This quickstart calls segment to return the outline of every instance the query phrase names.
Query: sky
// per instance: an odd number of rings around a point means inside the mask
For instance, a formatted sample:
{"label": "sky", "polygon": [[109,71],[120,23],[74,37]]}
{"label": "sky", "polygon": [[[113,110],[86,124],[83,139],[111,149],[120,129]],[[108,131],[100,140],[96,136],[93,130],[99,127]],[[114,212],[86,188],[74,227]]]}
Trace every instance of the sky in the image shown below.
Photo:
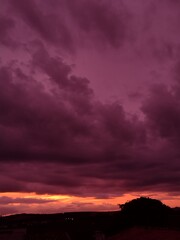
{"label": "sky", "polygon": [[0,0],[0,164],[0,214],[29,213],[47,213],[73,211],[101,211],[118,210],[118,204],[142,196],[153,197],[172,207],[180,205],[180,43],[179,23],[180,19],[180,1],[176,0],[98,0]]}

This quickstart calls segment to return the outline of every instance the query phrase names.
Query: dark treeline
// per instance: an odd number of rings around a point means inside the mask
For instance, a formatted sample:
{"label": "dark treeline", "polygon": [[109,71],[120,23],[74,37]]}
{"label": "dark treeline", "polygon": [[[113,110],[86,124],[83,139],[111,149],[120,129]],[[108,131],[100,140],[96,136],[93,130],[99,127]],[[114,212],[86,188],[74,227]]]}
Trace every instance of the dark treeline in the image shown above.
{"label": "dark treeline", "polygon": [[149,198],[142,197],[133,200],[124,204],[120,204],[120,210],[113,212],[77,212],[54,214],[22,214],[9,216],[0,218],[0,238],[6,235],[15,233],[20,235],[19,229],[24,229],[24,231],[18,239],[27,240],[53,240],[57,239],[62,240],[82,240],[105,239],[126,229],[136,226],[150,229],[151,228],[156,228],[175,229],[180,231],[180,208],[170,208],[158,200]]}

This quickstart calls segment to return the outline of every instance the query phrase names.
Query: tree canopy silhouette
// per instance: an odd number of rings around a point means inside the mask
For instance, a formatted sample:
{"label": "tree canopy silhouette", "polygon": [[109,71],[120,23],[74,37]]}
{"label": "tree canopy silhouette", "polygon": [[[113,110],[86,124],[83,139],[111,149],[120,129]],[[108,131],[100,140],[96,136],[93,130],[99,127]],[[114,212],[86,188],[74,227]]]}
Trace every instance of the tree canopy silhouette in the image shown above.
{"label": "tree canopy silhouette", "polygon": [[135,199],[125,203],[126,204],[119,204],[120,210],[121,208],[121,213],[129,223],[133,224],[142,225],[155,225],[159,226],[166,225],[169,213],[170,213],[171,209],[160,201],[158,200],[145,197],[142,197]]}

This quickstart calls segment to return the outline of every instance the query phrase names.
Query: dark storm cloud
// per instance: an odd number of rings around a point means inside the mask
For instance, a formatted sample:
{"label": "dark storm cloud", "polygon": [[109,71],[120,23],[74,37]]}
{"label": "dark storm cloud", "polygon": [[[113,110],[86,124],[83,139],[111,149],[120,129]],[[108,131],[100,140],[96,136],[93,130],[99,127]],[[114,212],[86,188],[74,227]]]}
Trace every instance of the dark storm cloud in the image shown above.
{"label": "dark storm cloud", "polygon": [[143,94],[137,91],[133,92],[130,92],[128,95],[129,98],[134,101],[139,99],[143,98]]}
{"label": "dark storm cloud", "polygon": [[15,21],[12,19],[5,16],[1,15],[1,12],[0,14],[0,43],[3,45],[9,47],[14,47],[16,45],[11,36],[9,32],[15,27]]}
{"label": "dark storm cloud", "polygon": [[134,46],[132,51],[135,50],[137,54],[143,58],[155,61],[161,64],[163,63],[167,63],[167,61],[172,61],[176,57],[179,46],[179,42],[180,38],[179,33],[179,4],[175,1],[159,1],[153,0],[144,2],[140,0],[135,2],[134,9],[133,9],[130,3],[129,7],[133,11],[131,21],[133,32],[135,34],[132,34],[133,40],[130,47]]}
{"label": "dark storm cloud", "polygon": [[101,42],[106,42],[110,45],[116,48],[122,45],[126,39],[128,34],[128,19],[129,16],[126,9],[120,0],[120,4],[112,4],[108,1],[95,1],[83,0],[77,1],[67,1],[67,4],[74,22],[80,27],[80,29],[86,33],[90,34],[93,39],[93,35]]}
{"label": "dark storm cloud", "polygon": [[3,192],[18,192],[23,190],[25,186],[25,184],[23,184],[18,181],[17,182],[14,178],[14,181],[11,180],[13,179],[8,176],[6,176],[7,169],[4,170],[6,171],[2,173],[0,177],[1,182],[0,185],[0,191]]}
{"label": "dark storm cloud", "polygon": [[36,37],[41,37],[46,42],[51,44],[51,46],[60,46],[63,50],[74,51],[77,47],[77,46],[89,44],[93,46],[99,45],[108,45],[114,48],[118,48],[123,45],[128,38],[131,31],[130,24],[130,14],[121,0],[118,4],[113,4],[106,0],[100,1],[81,0],[79,1],[63,1],[65,0],[57,1],[43,1],[29,0],[25,2],[22,0],[12,1],[14,0],[9,0],[12,14],[16,16],[17,21],[23,20],[26,26],[23,31],[31,38],[35,37],[33,31],[31,35],[27,30],[27,26],[38,34]]}
{"label": "dark storm cloud", "polygon": [[51,79],[51,80],[55,81],[59,88],[62,89],[67,90],[65,91],[70,92],[72,98],[73,98],[73,94],[78,96],[79,98],[84,97],[84,100],[90,97],[93,93],[92,89],[90,89],[89,84],[89,80],[85,78],[75,77],[77,76],[72,75],[72,67],[63,62],[64,61],[60,58],[53,58],[51,57],[43,46],[42,46],[38,48],[38,50],[34,53],[33,57],[33,61],[32,62],[35,68],[39,68],[40,69],[48,75]]}
{"label": "dark storm cloud", "polygon": [[[101,198],[101,190],[105,188],[107,197],[129,191],[159,191],[163,190],[174,191],[180,191],[177,183],[179,179],[179,157],[180,153],[178,149],[179,133],[179,119],[180,113],[179,98],[175,91],[159,85],[152,88],[149,96],[144,102],[142,109],[145,115],[145,120],[141,121],[136,117],[128,115],[120,104],[116,102],[107,104],[103,104],[96,101],[88,80],[72,75],[72,68],[60,58],[51,56],[42,44],[33,48],[31,66],[34,72],[32,76],[25,73],[18,63],[11,65],[1,66],[0,73],[1,84],[0,107],[1,115],[0,119],[1,163],[1,181],[0,188],[1,192],[10,191],[46,193],[56,193],[84,196],[95,196]],[[40,82],[36,78],[36,73],[45,80]],[[154,176],[154,172],[158,172],[158,176]]]}
{"label": "dark storm cloud", "polygon": [[62,13],[63,11],[60,13],[56,14],[53,12],[48,13],[48,14],[45,13],[45,9],[43,7],[43,2],[38,4],[39,3],[33,0],[27,0],[25,3],[23,0],[19,0],[15,1],[10,0],[10,2],[13,8],[19,15],[24,21],[27,25],[37,32],[42,38],[52,44],[59,45],[63,48],[70,50],[72,50],[73,46],[73,42],[72,37],[68,28],[64,21]]}
{"label": "dark storm cloud", "polygon": [[[179,72],[179,62],[176,63],[174,88],[161,85],[154,86],[142,103],[143,120],[127,113],[122,105],[117,102],[105,103],[97,101],[88,79],[73,74],[73,66],[69,65],[59,54],[61,48],[72,50],[77,43],[77,38],[85,37],[82,41],[87,41],[95,43],[107,44],[117,49],[125,43],[128,37],[129,25],[126,9],[121,4],[116,7],[107,1],[52,1],[57,10],[48,11],[47,7],[50,2],[17,0],[9,2],[16,21],[30,28],[32,32],[27,34],[26,30],[18,29],[27,35],[22,40],[26,41],[28,52],[21,56],[21,63],[18,59],[18,53],[15,61],[10,63],[2,63],[0,69],[0,192],[28,192],[65,194],[83,196],[109,197],[133,191],[166,191],[179,192],[179,171],[180,167],[179,160],[180,156],[179,145],[180,123]],[[150,51],[153,56],[152,45],[162,59],[173,57],[171,44],[165,42],[161,51],[162,35],[160,40],[153,35],[153,40],[149,42],[149,37],[152,32],[153,20],[150,19],[149,30],[143,29],[148,34],[143,36],[146,43],[150,43]],[[11,37],[10,31],[17,26],[11,18],[1,17],[0,22],[0,32],[3,36],[0,41],[4,45],[9,46]],[[142,97],[138,92],[129,96],[135,98]],[[12,199],[2,198],[0,200],[9,203]],[[65,20],[62,10],[69,14]],[[71,37],[76,31],[79,36]],[[140,45],[144,49],[147,45]],[[14,201],[21,202],[21,198]],[[143,32],[141,28],[139,37]],[[29,42],[32,38],[37,40]],[[160,25],[155,30],[159,31]],[[51,49],[53,45],[55,52]]]}
{"label": "dark storm cloud", "polygon": [[159,136],[165,139],[177,140],[178,139],[179,141],[180,131],[180,100],[179,95],[172,91],[174,90],[170,90],[164,85],[157,85],[152,88],[150,97],[149,98],[144,104],[143,108],[142,109],[146,115],[148,121],[151,126],[151,130],[156,132]]}
{"label": "dark storm cloud", "polygon": [[[43,73],[48,77],[48,81],[51,86],[52,90],[46,91],[45,86],[32,77],[28,76],[15,66],[8,66],[0,68],[1,87],[2,93],[0,97],[0,104],[1,116],[0,121],[1,139],[1,161],[10,161],[8,167],[2,168],[1,165],[2,176],[7,182],[0,186],[3,192],[3,187],[8,185],[8,180],[14,179],[15,185],[14,190],[23,191],[51,192],[72,193],[77,195],[82,193],[82,188],[84,189],[83,194],[88,195],[93,194],[93,187],[97,193],[99,188],[105,185],[102,178],[101,166],[110,162],[116,165],[118,162],[123,170],[130,164],[132,164],[131,158],[135,147],[141,147],[146,141],[146,134],[142,124],[136,119],[128,119],[124,110],[118,103],[104,104],[95,101],[92,90],[87,79],[81,78],[71,75],[71,67],[66,64],[60,59],[51,57],[45,49],[39,48],[32,56],[32,65],[36,71]],[[52,168],[45,168],[44,162],[55,161],[58,165],[55,164]],[[81,163],[87,176],[84,176],[79,165]],[[26,162],[24,170],[20,164],[15,167],[17,163]],[[28,168],[28,162],[34,161],[32,165]],[[60,173],[56,173],[57,169],[62,169]],[[84,191],[87,186],[89,191]],[[11,171],[7,171],[11,167]]]}

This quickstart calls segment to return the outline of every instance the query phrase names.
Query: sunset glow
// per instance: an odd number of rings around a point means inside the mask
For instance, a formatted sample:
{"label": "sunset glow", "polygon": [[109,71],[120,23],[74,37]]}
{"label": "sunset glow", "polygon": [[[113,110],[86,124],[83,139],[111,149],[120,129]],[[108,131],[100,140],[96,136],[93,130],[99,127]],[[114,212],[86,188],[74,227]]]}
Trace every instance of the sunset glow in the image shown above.
{"label": "sunset glow", "polygon": [[[5,211],[9,210],[10,214],[21,213],[58,213],[74,211],[118,211],[119,209],[118,205],[129,201],[140,196],[139,193],[129,194],[125,194],[124,196],[111,198],[107,199],[97,199],[93,197],[85,197],[87,198],[64,195],[54,195],[44,194],[40,195],[35,193],[20,193],[9,192],[0,194],[1,204],[1,214],[6,215]],[[162,194],[157,194],[153,195],[151,192],[142,196],[148,196],[159,199],[163,199],[163,203],[164,203],[172,207],[179,206],[180,204],[180,198],[176,197],[176,198]]]}

